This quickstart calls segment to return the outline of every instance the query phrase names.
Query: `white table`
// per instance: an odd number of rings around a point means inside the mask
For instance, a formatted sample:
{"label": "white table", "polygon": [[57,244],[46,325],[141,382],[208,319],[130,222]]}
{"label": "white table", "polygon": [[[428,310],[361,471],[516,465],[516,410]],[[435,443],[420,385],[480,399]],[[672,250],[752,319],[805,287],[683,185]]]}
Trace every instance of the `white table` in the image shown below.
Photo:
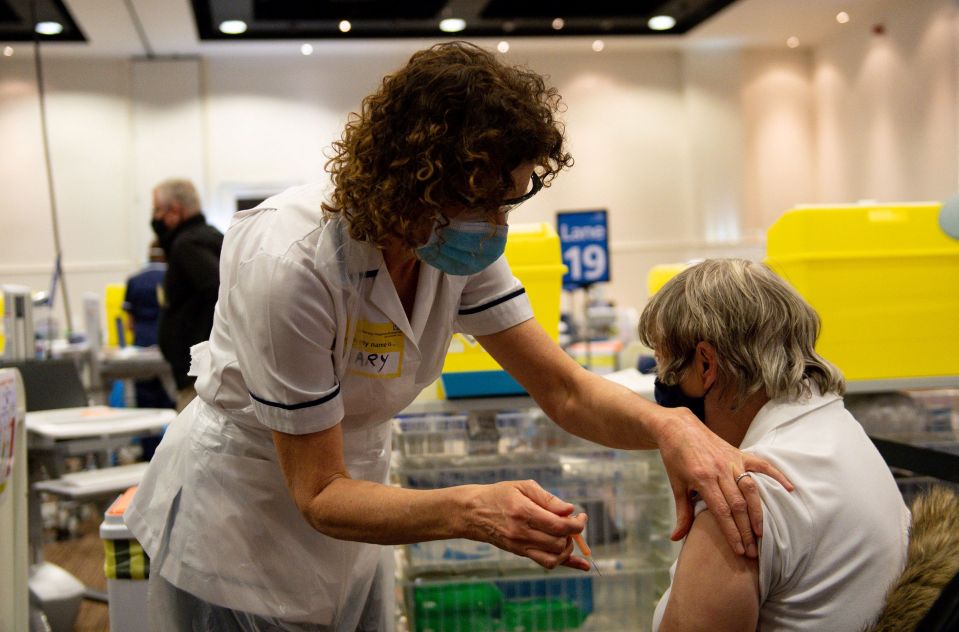
{"label": "white table", "polygon": [[34,483],[33,488],[37,490],[54,494],[75,500],[84,500],[106,496],[114,496],[131,487],[139,484],[149,464],[144,461],[132,464],[78,472],[63,475],[59,479],[45,480]]}
{"label": "white table", "polygon": [[169,409],[117,408],[103,406],[88,406],[90,407],[69,408],[30,412],[26,414],[26,426],[30,437],[31,445],[49,445],[58,441],[155,433],[171,422],[176,416],[175,410]]}
{"label": "white table", "polygon": [[63,456],[92,453],[103,455],[112,449],[128,445],[133,437],[145,435],[157,434],[177,416],[173,409],[112,408],[104,406],[91,406],[30,412],[26,414],[26,426],[28,434],[28,447],[32,458],[42,459],[50,477],[58,478],[63,472]]}
{"label": "white table", "polygon": [[[114,467],[63,475],[63,460],[66,455],[94,453],[100,454],[101,467],[106,465],[105,454],[111,449],[129,444],[134,437],[158,433],[177,417],[173,409],[134,409],[91,406],[30,412],[26,414],[28,465],[30,472],[30,539],[34,562],[42,561],[43,524],[38,493],[42,490],[79,500],[103,497],[118,493],[139,482],[148,464]],[[46,476],[40,470],[46,468]]]}

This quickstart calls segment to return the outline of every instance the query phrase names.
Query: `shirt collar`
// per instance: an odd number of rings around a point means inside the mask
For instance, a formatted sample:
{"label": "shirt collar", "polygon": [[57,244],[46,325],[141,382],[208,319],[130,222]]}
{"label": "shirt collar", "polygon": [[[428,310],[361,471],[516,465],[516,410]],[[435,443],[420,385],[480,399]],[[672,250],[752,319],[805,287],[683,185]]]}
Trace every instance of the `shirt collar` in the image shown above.
{"label": "shirt collar", "polygon": [[769,401],[761,408],[752,421],[739,447],[742,450],[752,446],[759,442],[765,435],[815,410],[822,408],[842,399],[840,395],[833,393],[821,394],[815,385],[810,385],[812,391],[810,395],[798,399],[786,397],[779,398]]}
{"label": "shirt collar", "polygon": [[382,251],[370,244],[353,239],[350,235],[347,221],[341,215],[327,215],[321,220],[320,233],[314,255],[314,266],[318,269],[325,269],[329,271],[337,286],[357,289],[364,279],[371,278],[384,262]]}

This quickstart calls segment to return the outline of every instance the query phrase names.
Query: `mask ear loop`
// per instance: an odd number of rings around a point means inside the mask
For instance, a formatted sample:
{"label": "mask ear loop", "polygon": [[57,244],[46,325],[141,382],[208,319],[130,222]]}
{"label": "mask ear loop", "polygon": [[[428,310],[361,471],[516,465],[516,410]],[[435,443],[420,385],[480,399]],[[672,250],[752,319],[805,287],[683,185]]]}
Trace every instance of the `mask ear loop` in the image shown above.
{"label": "mask ear loop", "polygon": [[448,227],[451,223],[451,220],[440,212],[436,211],[433,217],[433,222],[430,235],[426,242],[420,246],[420,248],[433,247],[437,247],[445,243],[442,233],[444,228]]}

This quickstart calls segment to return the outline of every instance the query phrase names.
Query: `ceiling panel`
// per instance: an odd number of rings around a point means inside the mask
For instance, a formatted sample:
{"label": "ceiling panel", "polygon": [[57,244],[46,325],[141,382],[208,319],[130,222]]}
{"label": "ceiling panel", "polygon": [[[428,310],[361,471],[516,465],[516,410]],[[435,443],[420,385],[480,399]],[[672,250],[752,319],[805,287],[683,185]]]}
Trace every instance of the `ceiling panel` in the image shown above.
{"label": "ceiling panel", "polygon": [[0,24],[6,25],[7,24],[20,22],[20,16],[17,14],[6,0],[0,0]]}
{"label": "ceiling panel", "polygon": [[566,19],[577,18],[622,17],[639,17],[657,15],[661,6],[669,3],[658,0],[636,0],[632,2],[624,2],[620,0],[594,0],[587,2],[572,0],[558,0],[554,1],[542,0],[527,1],[505,0],[490,0],[482,12],[482,17],[508,19],[520,17],[551,19],[558,17]]}
{"label": "ceiling panel", "polygon": [[[401,0],[385,3],[380,0],[282,0],[272,8],[254,4],[260,0],[37,0],[39,8],[64,17],[65,32],[56,38],[43,37],[52,44],[45,48],[45,55],[69,57],[95,56],[158,57],[200,56],[211,57],[300,55],[303,42],[310,42],[319,50],[340,54],[361,54],[374,50],[369,38],[378,37],[375,50],[391,47],[406,54],[427,43],[452,38],[475,40],[508,40],[514,50],[565,50],[583,46],[583,38],[596,34],[614,49],[671,49],[687,47],[785,47],[787,37],[798,37],[802,48],[868,31],[888,17],[889,12],[907,10],[894,0],[841,0],[841,8],[853,17],[849,24],[838,24],[835,18],[840,3],[835,0],[737,0],[733,2],[701,3],[695,0],[681,0],[659,4],[659,11],[676,13],[677,27],[664,33],[673,37],[650,37],[645,23],[647,16],[620,16],[622,4],[604,4],[607,0],[569,3],[571,13],[580,6],[596,7],[597,16],[555,16],[547,7],[564,7],[561,0],[549,5],[520,0],[496,8],[498,0],[433,0],[443,4],[431,19],[383,19],[383,7],[394,5],[404,11],[427,11],[421,1]],[[0,0],[0,62],[19,59],[34,38],[28,14],[31,0]],[[352,18],[355,27],[345,35],[338,30],[338,20],[272,20],[265,25],[253,23],[255,11],[289,12],[294,5],[309,6],[317,2],[326,6],[325,12],[340,6],[345,15],[374,15],[378,18]],[[251,37],[224,36],[215,29],[221,20],[233,18],[251,20]],[[465,17],[469,28],[457,34],[440,33],[437,22],[444,17]],[[514,6],[514,13],[524,12],[532,17],[483,18],[481,14],[503,6]],[[555,17],[564,17],[564,28],[558,31],[551,27]],[[635,0],[634,10],[652,5],[655,0]],[[528,8],[537,6],[544,15],[538,16]],[[910,0],[929,4],[943,0]],[[629,33],[637,36],[604,37]],[[362,24],[373,25],[367,32]]]}
{"label": "ceiling panel", "polygon": [[[434,0],[405,1],[384,0],[191,0],[200,40],[278,40],[289,39],[424,38],[448,36],[438,29],[442,18],[460,18],[466,21],[466,28],[451,35],[465,38],[503,35],[536,37],[590,35],[673,35],[685,33],[735,1],[731,0],[596,0],[588,2],[577,0]],[[676,19],[676,26],[669,31],[654,31],[646,23],[655,15],[668,15]],[[243,20],[247,26],[246,32],[236,35],[222,34],[217,27],[226,20]],[[349,32],[341,31],[339,24],[343,19],[351,22]]]}
{"label": "ceiling panel", "polygon": [[420,0],[413,2],[405,2],[393,0],[315,0],[308,2],[301,0],[252,0],[252,14],[255,21],[285,20],[290,21],[311,21],[322,20],[338,22],[343,19],[352,20],[390,20],[394,19],[415,20],[428,20],[436,18],[442,8],[446,6],[448,0]]}
{"label": "ceiling panel", "polygon": [[57,41],[84,42],[85,38],[70,12],[61,0],[0,0],[0,41],[19,42],[35,39],[34,23],[50,21],[60,23],[64,29],[59,34],[38,36],[44,41]]}

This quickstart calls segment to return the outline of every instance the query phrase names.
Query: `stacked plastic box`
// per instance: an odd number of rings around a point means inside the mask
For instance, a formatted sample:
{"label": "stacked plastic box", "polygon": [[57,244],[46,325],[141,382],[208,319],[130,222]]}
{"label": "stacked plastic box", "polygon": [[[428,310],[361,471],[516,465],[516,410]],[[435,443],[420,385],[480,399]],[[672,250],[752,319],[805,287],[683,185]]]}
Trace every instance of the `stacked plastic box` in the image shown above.
{"label": "stacked plastic box", "polygon": [[150,561],[143,549],[123,522],[123,516],[136,491],[135,485],[117,498],[107,511],[100,527],[100,535],[104,545],[104,570],[107,580],[110,626],[111,632],[134,632],[146,629],[147,595]]}
{"label": "stacked plastic box", "polygon": [[521,411],[483,411],[453,415],[406,416],[395,420],[395,482],[412,489],[430,489],[466,484],[533,479],[549,491],[590,515],[584,535],[602,575],[564,569],[547,571],[528,560],[483,543],[466,540],[448,540],[415,544],[404,547],[402,574],[406,615],[410,631],[423,632],[479,631],[524,632],[563,630],[647,630],[655,604],[668,582],[668,569],[677,551],[668,538],[674,517],[671,491],[657,453],[607,450],[575,439],[533,409]]}

